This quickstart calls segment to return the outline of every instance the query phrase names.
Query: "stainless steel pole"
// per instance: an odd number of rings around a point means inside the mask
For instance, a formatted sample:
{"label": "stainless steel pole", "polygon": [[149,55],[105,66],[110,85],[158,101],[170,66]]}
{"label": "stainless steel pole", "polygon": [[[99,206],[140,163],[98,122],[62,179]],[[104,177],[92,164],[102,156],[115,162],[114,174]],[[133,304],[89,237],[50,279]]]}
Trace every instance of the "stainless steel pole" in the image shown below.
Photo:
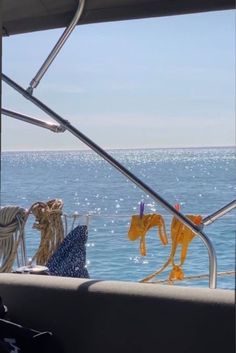
{"label": "stainless steel pole", "polygon": [[71,34],[79,20],[83,11],[85,0],[79,0],[79,4],[76,12],[70,24],[69,25],[65,30],[52,50],[31,82],[27,90],[30,94],[33,94],[33,90],[37,87],[40,81],[59,52],[68,38],[70,34]]}
{"label": "stainless steel pole", "polygon": [[21,94],[27,99],[37,106],[46,113],[57,121],[61,125],[89,147],[124,175],[141,189],[148,194],[157,202],[164,208],[177,218],[195,233],[199,236],[207,248],[209,257],[209,288],[216,288],[217,276],[217,263],[215,251],[210,240],[201,229],[176,209],[163,198],[137,177],[116,160],[104,150],[96,144],[72,125],[66,120],[53,111],[43,103],[29,93],[23,88],[6,76],[7,75],[2,74],[2,80]]}
{"label": "stainless steel pole", "polygon": [[217,219],[221,217],[235,208],[236,208],[236,200],[233,200],[233,201],[229,203],[220,209],[208,216],[203,219],[202,223],[205,227],[206,226],[212,223],[217,220]]}
{"label": "stainless steel pole", "polygon": [[58,133],[66,131],[64,127],[60,125],[56,125],[49,122],[42,121],[20,113],[2,108],[1,111],[2,114],[16,119],[19,120],[35,125],[52,131]]}

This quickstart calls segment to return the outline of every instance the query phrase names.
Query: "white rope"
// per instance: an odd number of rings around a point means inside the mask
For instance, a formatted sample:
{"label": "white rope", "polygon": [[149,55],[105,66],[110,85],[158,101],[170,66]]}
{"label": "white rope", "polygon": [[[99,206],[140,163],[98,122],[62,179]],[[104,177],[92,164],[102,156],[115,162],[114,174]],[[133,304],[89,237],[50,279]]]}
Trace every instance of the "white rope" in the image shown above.
{"label": "white rope", "polygon": [[[0,209],[0,272],[11,272],[15,260],[17,260],[18,265],[26,265],[26,254],[24,234],[24,220],[26,212],[25,209],[15,206],[8,206]],[[21,256],[21,260],[19,255],[18,250],[20,250]]]}

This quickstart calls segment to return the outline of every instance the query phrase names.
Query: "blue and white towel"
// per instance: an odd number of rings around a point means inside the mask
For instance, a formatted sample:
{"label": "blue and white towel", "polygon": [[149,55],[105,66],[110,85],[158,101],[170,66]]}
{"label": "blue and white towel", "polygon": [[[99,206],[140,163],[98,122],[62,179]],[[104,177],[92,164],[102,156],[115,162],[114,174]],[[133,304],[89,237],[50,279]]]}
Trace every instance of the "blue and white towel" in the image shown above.
{"label": "blue and white towel", "polygon": [[69,233],[62,242],[57,250],[52,256],[49,260],[46,266],[48,267],[50,275],[58,276],[69,277],[90,278],[86,266],[86,244],[88,236],[88,231],[86,225],[79,225]]}

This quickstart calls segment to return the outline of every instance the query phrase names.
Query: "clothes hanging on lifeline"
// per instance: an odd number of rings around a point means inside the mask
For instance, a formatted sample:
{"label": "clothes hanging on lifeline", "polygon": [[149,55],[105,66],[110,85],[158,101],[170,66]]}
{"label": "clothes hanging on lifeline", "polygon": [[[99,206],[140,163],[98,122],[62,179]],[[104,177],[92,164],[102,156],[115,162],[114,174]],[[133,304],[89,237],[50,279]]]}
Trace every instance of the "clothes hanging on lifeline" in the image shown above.
{"label": "clothes hanging on lifeline", "polygon": [[88,234],[88,230],[86,225],[79,225],[71,231],[65,238],[58,248],[49,260],[46,265],[49,269],[50,276],[51,275],[69,277],[89,278],[89,274],[86,265],[86,245]]}
{"label": "clothes hanging on lifeline", "polygon": [[[184,277],[184,272],[182,268],[187,255],[188,247],[195,235],[191,229],[185,225],[175,217],[173,217],[171,225],[171,249],[170,254],[167,260],[160,269],[151,274],[144,278],[141,282],[146,282],[163,272],[169,265],[172,265],[172,269],[169,276],[169,280],[182,280]],[[167,239],[165,231],[165,225],[164,220],[162,216],[153,214],[154,215],[147,215],[143,216],[137,215],[132,216],[130,228],[128,232],[128,238],[131,240],[136,240],[141,236],[140,243],[140,252],[142,256],[146,255],[145,235],[150,228],[156,225],[158,225],[160,233],[160,237],[163,244],[167,244]],[[199,227],[202,223],[202,216],[198,215],[187,215],[186,217],[190,219],[194,223]],[[175,263],[175,257],[178,246],[182,247],[181,249],[180,262],[177,266]],[[164,238],[162,232],[164,229]]]}
{"label": "clothes hanging on lifeline", "polygon": [[[173,268],[169,276],[169,280],[175,280],[177,279],[182,280],[184,277],[184,273],[182,267],[186,258],[189,245],[192,240],[196,235],[190,228],[186,226],[179,220],[174,216],[171,225],[171,235],[172,245],[170,258]],[[199,226],[202,222],[202,217],[199,215],[187,215],[185,216],[195,224]],[[180,264],[176,265],[174,260],[176,252],[178,245],[182,246],[181,250],[180,259]]]}
{"label": "clothes hanging on lifeline", "polygon": [[146,215],[133,215],[131,219],[131,223],[130,228],[128,232],[128,238],[133,241],[138,239],[140,236],[140,254],[143,256],[147,255],[146,254],[146,250],[145,237],[148,231],[152,228],[156,226],[157,226],[158,229],[161,242],[165,245],[169,242],[168,241],[166,233],[165,224],[164,220],[162,216],[158,214],[148,214]]}

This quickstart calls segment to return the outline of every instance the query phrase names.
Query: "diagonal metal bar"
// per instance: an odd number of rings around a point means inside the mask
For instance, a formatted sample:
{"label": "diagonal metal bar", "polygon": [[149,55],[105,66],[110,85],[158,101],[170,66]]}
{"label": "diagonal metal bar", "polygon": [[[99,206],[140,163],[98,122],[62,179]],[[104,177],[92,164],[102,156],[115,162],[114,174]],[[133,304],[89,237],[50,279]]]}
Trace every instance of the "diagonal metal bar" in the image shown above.
{"label": "diagonal metal bar", "polygon": [[43,120],[36,119],[27,115],[26,115],[13,111],[2,108],[1,111],[2,115],[8,116],[34,125],[50,130],[56,133],[60,133],[65,131],[65,128],[60,125],[53,124],[49,122],[41,121]]}
{"label": "diagonal metal bar", "polygon": [[208,216],[203,219],[202,223],[205,227],[206,226],[211,224],[219,218],[226,214],[227,213],[231,211],[235,208],[236,208],[236,200],[233,200],[233,201],[224,206],[215,212]]}
{"label": "diagonal metal bar", "polygon": [[79,4],[75,14],[70,24],[69,25],[62,34],[58,41],[55,45],[50,53],[44,62],[35,76],[31,81],[29,86],[27,90],[30,94],[33,94],[33,89],[37,87],[41,80],[44,75],[55,58],[65,43],[69,36],[72,32],[77,24],[80,18],[84,8],[85,0],[79,0]]}
{"label": "diagonal metal bar", "polygon": [[217,276],[217,263],[215,251],[213,246],[209,238],[205,234],[202,230],[202,227],[199,227],[192,222],[188,218],[178,211],[169,203],[157,193],[141,180],[105,151],[77,129],[66,120],[53,111],[43,103],[29,93],[23,88],[16,83],[8,77],[2,73],[2,80],[29,100],[54,119],[67,130],[88,146],[99,155],[146,193],[150,195],[155,201],[177,218],[189,228],[196,234],[198,235],[205,245],[208,251],[209,261],[209,288],[216,288]]}

